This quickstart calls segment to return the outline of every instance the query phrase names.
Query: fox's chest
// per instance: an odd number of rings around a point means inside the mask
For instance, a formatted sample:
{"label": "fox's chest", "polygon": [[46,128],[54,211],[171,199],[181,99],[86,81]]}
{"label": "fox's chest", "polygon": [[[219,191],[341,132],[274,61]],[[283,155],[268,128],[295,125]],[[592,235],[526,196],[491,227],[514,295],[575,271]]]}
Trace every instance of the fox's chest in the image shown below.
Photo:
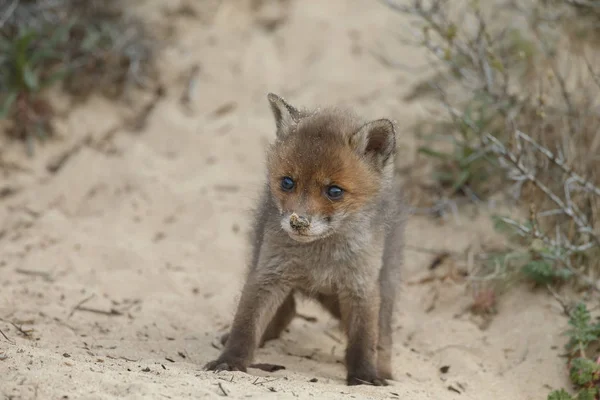
{"label": "fox's chest", "polygon": [[294,260],[287,272],[297,287],[309,292],[317,292],[327,294],[337,292],[346,288],[350,290],[363,285],[367,281],[374,279],[378,276],[380,265],[376,260],[381,259],[378,248],[369,243],[354,243],[350,241],[329,243],[322,245],[301,246],[293,251]]}

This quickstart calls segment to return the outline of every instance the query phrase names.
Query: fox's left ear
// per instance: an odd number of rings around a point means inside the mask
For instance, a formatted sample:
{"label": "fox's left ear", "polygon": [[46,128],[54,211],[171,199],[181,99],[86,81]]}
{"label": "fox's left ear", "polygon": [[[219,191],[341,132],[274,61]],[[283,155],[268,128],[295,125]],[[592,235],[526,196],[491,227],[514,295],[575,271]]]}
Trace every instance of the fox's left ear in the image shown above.
{"label": "fox's left ear", "polygon": [[396,152],[396,137],[394,125],[389,119],[378,119],[365,124],[351,136],[350,141],[351,145],[361,154],[379,160],[382,165]]}

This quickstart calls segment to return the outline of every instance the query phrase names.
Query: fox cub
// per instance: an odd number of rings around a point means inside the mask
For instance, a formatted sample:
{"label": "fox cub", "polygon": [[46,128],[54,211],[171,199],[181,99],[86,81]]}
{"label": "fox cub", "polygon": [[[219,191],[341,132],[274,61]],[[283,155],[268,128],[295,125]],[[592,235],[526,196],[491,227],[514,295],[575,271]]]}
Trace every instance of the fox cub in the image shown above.
{"label": "fox cub", "polygon": [[232,370],[245,371],[252,361],[256,348],[268,340],[277,338],[295,316],[296,308],[294,294],[298,293],[316,300],[341,322],[347,337],[345,360],[348,385],[366,384],[387,385],[386,379],[392,379],[392,319],[402,255],[405,208],[394,178],[394,160],[396,153],[395,125],[385,118],[364,123],[349,112],[331,109],[309,111],[297,109],[275,94],[269,94],[268,98],[276,123],[276,139],[267,152],[267,181],[254,218],[252,259],[231,330],[221,338],[225,348],[218,358],[205,365],[206,370]]}

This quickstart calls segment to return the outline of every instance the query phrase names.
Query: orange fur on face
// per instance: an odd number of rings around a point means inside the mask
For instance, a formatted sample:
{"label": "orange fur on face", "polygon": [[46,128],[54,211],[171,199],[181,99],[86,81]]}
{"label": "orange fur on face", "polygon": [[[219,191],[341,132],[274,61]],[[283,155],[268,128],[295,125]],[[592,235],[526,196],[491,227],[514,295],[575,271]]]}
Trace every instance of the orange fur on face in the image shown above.
{"label": "orange fur on face", "polygon": [[[375,198],[379,185],[380,177],[365,159],[361,158],[350,145],[350,136],[358,127],[342,119],[335,119],[331,116],[323,115],[301,124],[283,140],[275,143],[269,152],[268,161],[269,178],[272,193],[278,201],[283,212],[297,211],[311,215],[329,216],[342,212],[350,212],[359,210],[371,199]],[[331,184],[344,190],[343,198],[336,200],[329,199],[325,192]],[[287,176],[294,180],[295,186],[292,191],[286,192],[281,189],[281,179]]]}

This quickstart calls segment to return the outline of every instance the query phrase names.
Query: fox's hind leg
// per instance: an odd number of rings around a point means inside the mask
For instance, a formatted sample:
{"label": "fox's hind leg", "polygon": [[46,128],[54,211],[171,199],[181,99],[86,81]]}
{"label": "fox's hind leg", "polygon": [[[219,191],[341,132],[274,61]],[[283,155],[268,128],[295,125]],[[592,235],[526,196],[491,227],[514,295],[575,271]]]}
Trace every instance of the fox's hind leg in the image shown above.
{"label": "fox's hind leg", "polygon": [[392,364],[393,340],[393,330],[392,326],[399,281],[400,281],[400,268],[402,264],[402,253],[403,225],[400,225],[391,232],[386,239],[386,246],[384,251],[383,264],[379,278],[380,299],[379,320],[379,326],[377,350],[377,366],[379,377],[386,379],[393,379]]}
{"label": "fox's hind leg", "polygon": [[[385,379],[393,379],[391,358],[392,354],[393,341],[392,337],[393,333],[392,328],[392,316],[393,310],[391,300],[382,293],[379,314],[379,329],[377,349],[377,367],[379,377]],[[382,291],[386,290],[382,287]]]}

